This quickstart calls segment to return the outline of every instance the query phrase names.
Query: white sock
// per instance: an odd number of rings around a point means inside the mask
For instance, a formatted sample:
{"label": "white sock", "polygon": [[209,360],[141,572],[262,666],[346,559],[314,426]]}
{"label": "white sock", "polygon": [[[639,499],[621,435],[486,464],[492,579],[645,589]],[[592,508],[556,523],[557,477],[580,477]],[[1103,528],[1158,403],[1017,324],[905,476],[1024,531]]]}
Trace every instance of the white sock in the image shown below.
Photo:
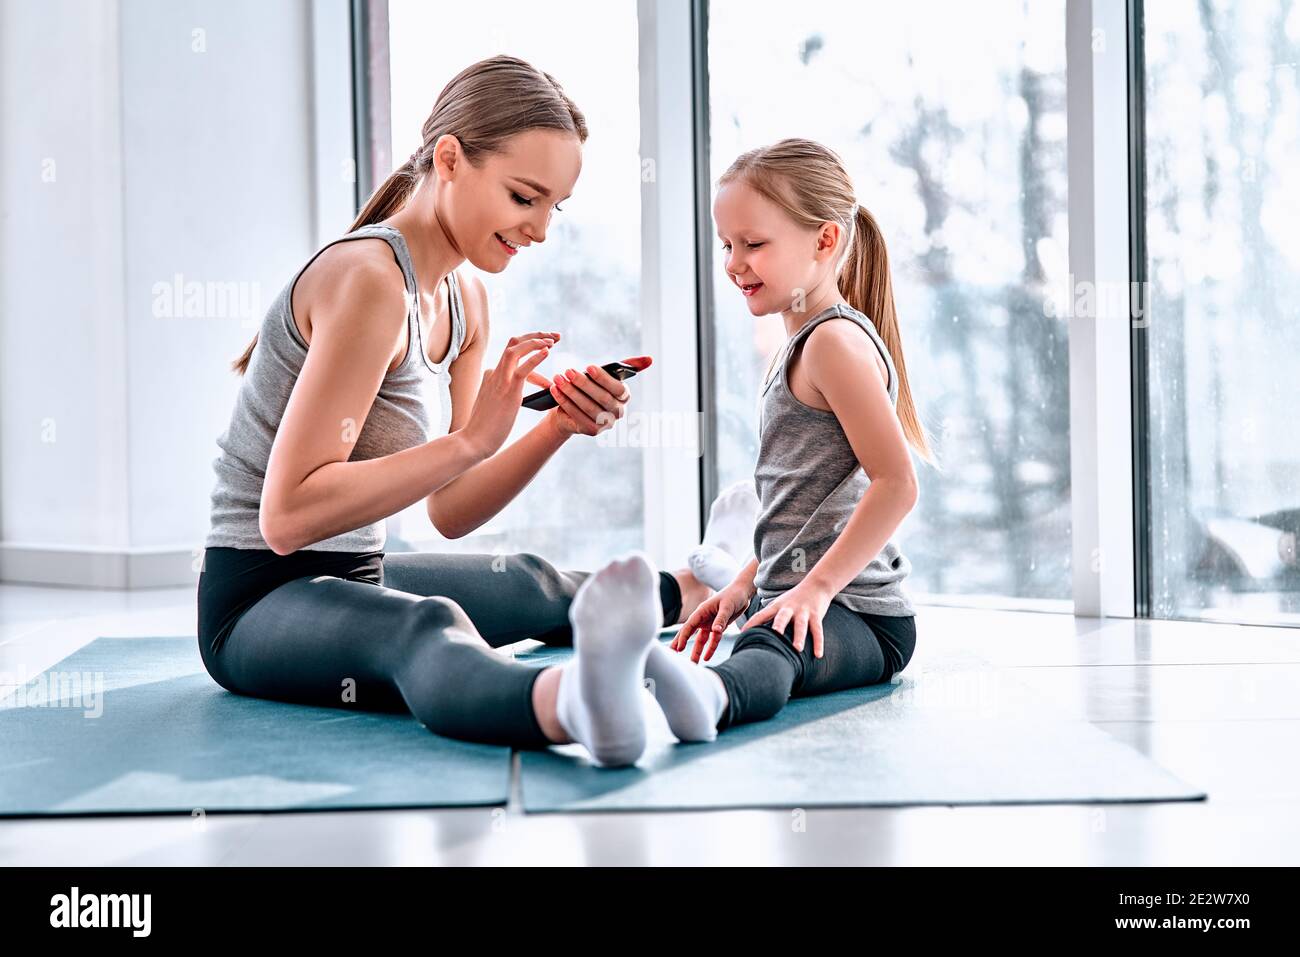
{"label": "white sock", "polygon": [[730,554],[719,547],[702,544],[693,549],[687,557],[688,565],[696,578],[715,591],[720,591],[732,582],[742,567],[739,561]]}
{"label": "white sock", "polygon": [[753,552],[753,536],[760,505],[751,479],[736,482],[722,490],[711,506],[703,543],[688,555],[688,563],[694,575],[702,582],[717,591],[725,588],[735,577],[742,565]]}
{"label": "white sock", "polygon": [[625,559],[613,561],[587,578],[576,592],[569,612],[573,630],[574,658],[563,667],[557,695],[557,719],[570,737],[586,746],[599,766],[633,765],[643,752],[646,741],[642,691],[645,662],[662,619],[657,570],[643,553],[635,552]]}
{"label": "white sock", "polygon": [[651,690],[662,710],[674,735],[683,742],[713,741],[717,734],[717,725],[728,702],[724,686],[712,668],[694,663],[655,640],[646,659],[645,675],[653,681]]}

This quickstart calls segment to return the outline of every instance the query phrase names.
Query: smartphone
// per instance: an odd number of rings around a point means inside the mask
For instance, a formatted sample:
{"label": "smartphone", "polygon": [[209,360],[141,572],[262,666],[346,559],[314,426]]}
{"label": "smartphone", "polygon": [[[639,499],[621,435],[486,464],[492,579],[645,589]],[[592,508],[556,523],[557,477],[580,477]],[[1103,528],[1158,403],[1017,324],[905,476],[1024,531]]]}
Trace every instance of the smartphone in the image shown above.
{"label": "smartphone", "polygon": [[[632,377],[649,366],[652,360],[648,356],[634,358],[627,362],[617,361],[607,363],[601,367],[614,378],[621,381]],[[555,408],[558,404],[548,387],[524,397],[521,403],[522,407],[538,411],[543,411]]]}

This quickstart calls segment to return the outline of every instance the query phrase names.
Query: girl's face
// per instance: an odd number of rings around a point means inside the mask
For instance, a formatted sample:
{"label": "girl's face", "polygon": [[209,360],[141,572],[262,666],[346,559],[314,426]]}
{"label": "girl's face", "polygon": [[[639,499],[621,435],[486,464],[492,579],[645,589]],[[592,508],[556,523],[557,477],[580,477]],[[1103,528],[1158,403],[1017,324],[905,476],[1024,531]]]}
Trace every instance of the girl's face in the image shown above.
{"label": "girl's face", "polygon": [[728,276],[746,298],[751,314],[757,316],[793,309],[798,290],[807,295],[817,286],[829,269],[829,252],[822,247],[826,229],[806,228],[796,223],[779,207],[742,181],[732,181],[721,187],[715,199],[713,210]]}
{"label": "girl's face", "polygon": [[[458,154],[454,171],[437,170],[445,192],[438,212],[460,253],[477,269],[497,274],[505,269],[510,260],[532,244],[543,242],[553,211],[570,196],[581,169],[581,143],[575,135],[553,130],[529,130],[508,138],[502,151],[488,155],[477,168]],[[435,155],[435,164],[442,164],[442,155]]]}

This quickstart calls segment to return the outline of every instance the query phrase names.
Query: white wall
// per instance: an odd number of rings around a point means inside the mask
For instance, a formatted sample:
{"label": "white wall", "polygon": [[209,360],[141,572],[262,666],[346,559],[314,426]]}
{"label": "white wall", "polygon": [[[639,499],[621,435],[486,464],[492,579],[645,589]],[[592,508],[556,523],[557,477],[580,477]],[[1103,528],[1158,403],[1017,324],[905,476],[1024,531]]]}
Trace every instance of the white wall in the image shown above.
{"label": "white wall", "polygon": [[123,300],[120,113],[116,14],[109,4],[32,4],[8,0],[0,8],[0,103],[3,107],[3,137],[0,141],[0,315],[2,334],[0,353],[0,533],[4,540],[101,547],[127,539],[128,527],[126,504],[125,330],[121,321]]}
{"label": "white wall", "polygon": [[[0,580],[132,587],[193,582],[207,525],[216,437],[226,425],[239,380],[227,368],[251,337],[267,306],[323,237],[346,230],[352,188],[342,168],[351,150],[346,1],[235,0],[0,0],[0,102],[3,106],[0,214]],[[235,298],[194,310],[158,299],[159,284],[172,284],[179,273],[184,283],[234,284]]]}

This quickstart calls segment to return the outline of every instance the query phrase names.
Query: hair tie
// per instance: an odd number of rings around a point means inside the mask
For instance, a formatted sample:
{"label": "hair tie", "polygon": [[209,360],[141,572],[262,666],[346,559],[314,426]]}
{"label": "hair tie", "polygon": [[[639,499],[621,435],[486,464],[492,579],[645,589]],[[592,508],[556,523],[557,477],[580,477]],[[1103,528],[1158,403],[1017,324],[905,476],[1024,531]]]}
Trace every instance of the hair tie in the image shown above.
{"label": "hair tie", "polygon": [[418,149],[412,153],[408,161],[409,164],[413,166],[417,165],[416,163],[420,150]]}

